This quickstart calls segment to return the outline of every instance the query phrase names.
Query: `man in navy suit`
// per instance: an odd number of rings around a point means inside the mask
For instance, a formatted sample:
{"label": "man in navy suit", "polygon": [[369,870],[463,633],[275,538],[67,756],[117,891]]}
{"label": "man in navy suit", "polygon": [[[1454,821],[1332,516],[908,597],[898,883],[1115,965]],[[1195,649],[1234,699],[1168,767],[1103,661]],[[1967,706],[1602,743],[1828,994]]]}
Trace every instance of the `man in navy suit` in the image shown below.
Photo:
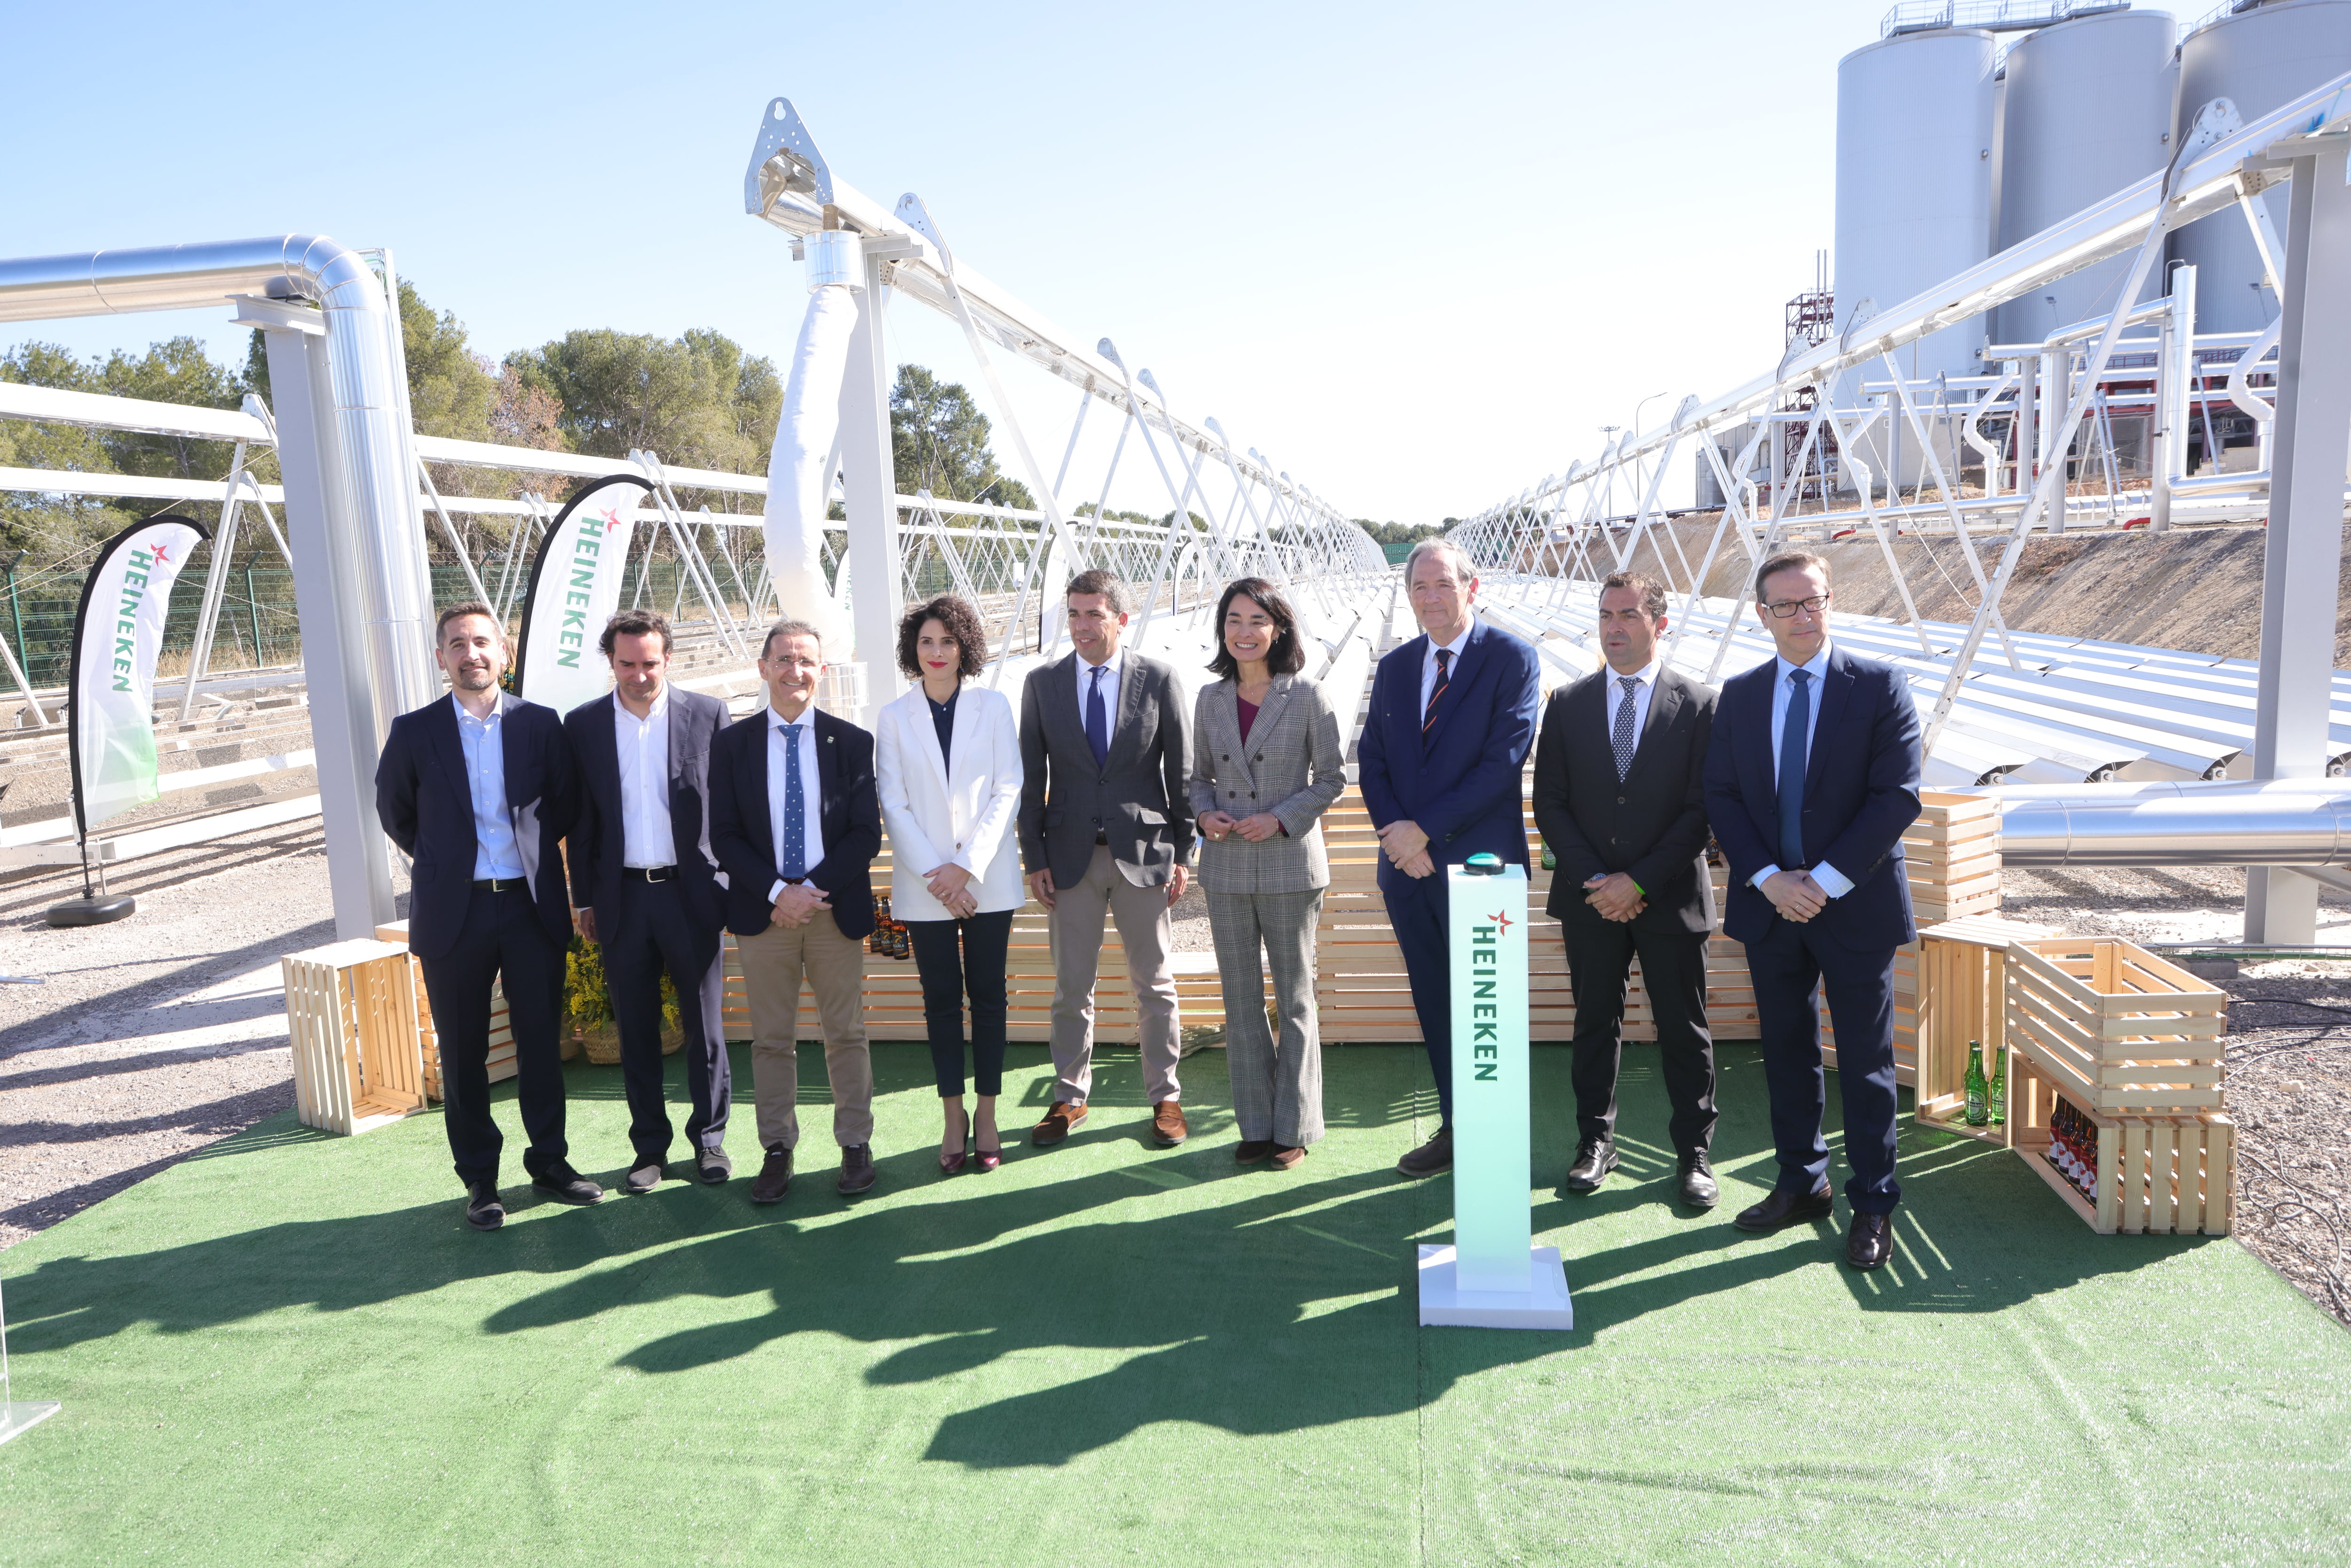
{"label": "man in navy suit", "polygon": [[1704,768],[1708,819],[1731,871],[1724,932],[1745,944],[1756,997],[1779,1173],[1772,1193],[1735,1218],[1740,1228],[1764,1232],[1833,1214],[1822,1122],[1825,1095],[1814,988],[1823,991],[1835,1029],[1853,1221],[1847,1239],[1847,1261],[1864,1270],[1882,1266],[1890,1249],[1890,1218],[1900,1196],[1895,1172],[1897,1100],[1892,1041],[1894,953],[1916,936],[1900,837],[1920,810],[1921,728],[1905,676],[1891,665],[1854,656],[1830,643],[1828,563],[1806,552],[1769,558],[1756,574],[1758,614],[1777,645],[1777,657],[1724,683]]}
{"label": "man in navy suit", "polygon": [[709,834],[707,779],[712,742],[728,719],[722,701],[670,685],[666,678],[672,635],[665,616],[632,609],[612,616],[600,642],[616,680],[613,694],[577,706],[564,720],[580,777],[580,810],[566,845],[575,915],[582,936],[599,945],[620,1040],[634,1157],[622,1186],[630,1194],[651,1192],[664,1174],[672,1131],[664,1092],[661,979],[665,969],[678,997],[690,1108],[684,1134],[702,1182],[720,1185],[733,1173],[723,1143],[732,1095],[722,1019],[722,909]]}
{"label": "man in navy suit", "polygon": [[820,632],[804,622],[785,619],[769,629],[758,666],[769,697],[759,711],[719,732],[710,762],[711,844],[728,877],[726,924],[735,933],[749,1004],[758,1131],[766,1156],[749,1195],[755,1204],[777,1203],[789,1190],[799,1132],[797,1115],[797,1021],[803,975],[815,993],[833,1103],[832,1131],[842,1155],[838,1188],[843,1196],[863,1193],[876,1181],[872,1152],[873,1082],[862,1008],[863,940],[876,925],[870,868],[883,841],[872,734],[813,707],[824,664]]}
{"label": "man in navy suit", "polygon": [[1384,849],[1377,877],[1403,957],[1439,1098],[1441,1122],[1436,1135],[1401,1158],[1398,1169],[1415,1176],[1450,1168],[1450,961],[1444,868],[1488,852],[1523,868],[1530,864],[1520,778],[1536,737],[1540,693],[1538,655],[1531,643],[1481,620],[1474,612],[1478,577],[1465,552],[1447,539],[1429,539],[1416,546],[1405,562],[1406,589],[1423,633],[1381,658],[1358,750],[1360,789]]}
{"label": "man in navy suit", "polygon": [[492,983],[502,982],[514,1044],[520,1113],[529,1142],[523,1158],[534,1186],[568,1203],[596,1203],[603,1192],[568,1163],[563,1080],[558,1040],[571,917],[557,842],[569,830],[576,809],[574,769],[560,720],[552,710],[501,692],[497,683],[508,662],[503,628],[486,604],[470,601],[444,610],[436,626],[435,659],[451,682],[452,695],[394,719],[376,772],[379,819],[386,833],[412,860],[410,947],[420,960],[438,1040],[446,1131],[457,1175],[469,1189],[465,1218],[475,1229],[496,1229],[505,1218],[496,1182],[503,1138],[489,1112],[486,1065]]}

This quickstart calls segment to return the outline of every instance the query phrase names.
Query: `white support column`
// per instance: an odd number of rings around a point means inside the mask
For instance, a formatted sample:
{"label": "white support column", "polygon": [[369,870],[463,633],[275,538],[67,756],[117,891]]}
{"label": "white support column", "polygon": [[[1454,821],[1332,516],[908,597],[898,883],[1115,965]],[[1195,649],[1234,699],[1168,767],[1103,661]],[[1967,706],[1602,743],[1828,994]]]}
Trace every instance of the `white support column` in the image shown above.
{"label": "white support column", "polygon": [[2171,269],[2168,294],[2171,307],[2164,319],[2150,461],[2151,473],[2150,530],[2164,532],[2171,527],[2172,479],[2186,476],[2189,420],[2189,387],[2195,376],[2193,338],[2196,300],[2197,267],[2183,264]]}
{"label": "white support column", "polygon": [[[864,260],[865,287],[855,295],[857,312],[841,396],[841,464],[845,481],[848,558],[852,578],[852,613],[856,659],[864,664],[863,705],[860,713],[840,715],[871,730],[880,708],[904,687],[894,659],[895,623],[900,609],[900,547],[893,459],[889,423],[890,368],[883,329],[887,262],[869,254]],[[828,649],[829,661],[843,656]]]}
{"label": "white support column", "polygon": [[[2277,408],[2256,706],[2253,776],[2258,779],[2323,777],[2328,761],[2330,704],[2341,554],[2346,457],[2351,457],[2351,362],[2342,349],[2351,339],[2351,295],[2340,284],[2351,272],[2351,189],[2346,189],[2346,148],[2335,138],[2294,159],[2290,218],[2284,246]],[[2249,868],[2244,940],[2253,944],[2300,945],[2315,940],[2317,883],[2278,868]]]}

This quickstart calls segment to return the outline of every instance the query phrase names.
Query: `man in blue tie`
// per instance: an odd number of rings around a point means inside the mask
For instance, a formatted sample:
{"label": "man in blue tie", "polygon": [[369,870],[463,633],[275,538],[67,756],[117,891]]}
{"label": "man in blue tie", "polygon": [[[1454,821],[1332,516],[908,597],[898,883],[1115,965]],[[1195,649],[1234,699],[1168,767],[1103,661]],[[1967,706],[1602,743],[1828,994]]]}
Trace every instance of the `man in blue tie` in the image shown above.
{"label": "man in blue tie", "polygon": [[833,1103],[832,1130],[842,1157],[837,1190],[851,1197],[872,1187],[873,1082],[862,1008],[863,940],[875,925],[870,868],[883,838],[872,733],[813,707],[824,662],[820,633],[809,623],[787,619],[769,629],[758,666],[769,697],[762,709],[718,732],[709,764],[710,844],[728,879],[725,915],[737,946],[751,1016],[754,1097],[764,1162],[748,1196],[755,1204],[777,1203],[789,1192],[800,1131],[796,1111],[798,1018],[803,975],[815,993]]}
{"label": "man in blue tie", "polygon": [[1724,932],[1745,944],[1756,998],[1779,1174],[1771,1194],[1734,1218],[1740,1228],[1761,1232],[1829,1217],[1834,1211],[1822,1122],[1825,1098],[1815,988],[1824,994],[1835,1030],[1853,1220],[1845,1251],[1854,1268],[1877,1269],[1890,1253],[1890,1219],[1901,1191],[1895,1176],[1897,1101],[1892,1042],[1894,953],[1916,936],[1900,837],[1920,810],[1921,728],[1906,678],[1893,666],[1852,655],[1830,643],[1828,566],[1820,557],[1797,551],[1765,559],[1755,579],[1759,618],[1773,638],[1778,656],[1724,683],[1704,772],[1708,819],[1731,871]]}

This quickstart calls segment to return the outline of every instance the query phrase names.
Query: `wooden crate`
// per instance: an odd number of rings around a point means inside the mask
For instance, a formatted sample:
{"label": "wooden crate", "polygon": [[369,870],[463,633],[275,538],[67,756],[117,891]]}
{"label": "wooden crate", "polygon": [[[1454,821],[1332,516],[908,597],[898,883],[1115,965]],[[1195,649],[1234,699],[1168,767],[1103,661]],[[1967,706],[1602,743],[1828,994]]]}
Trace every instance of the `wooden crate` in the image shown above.
{"label": "wooden crate", "polygon": [[304,1124],[352,1135],[411,1114],[425,1105],[415,1006],[415,984],[403,946],[371,939],[356,939],[284,956],[282,963],[298,1113]]}
{"label": "wooden crate", "polygon": [[2189,974],[2129,943],[2115,939],[2054,938],[2011,942],[2007,963],[2006,1018],[2009,1044],[2023,1051],[2082,1108],[2109,1115],[2165,1114],[2222,1110],[2222,1062],[2227,997]]}
{"label": "wooden crate", "polygon": [[1973,1136],[2000,1141],[2001,1126],[1971,1127],[1965,1121],[1965,1082],[1970,1040],[1982,1043],[1985,1072],[1993,1073],[2006,1049],[2005,1012],[2007,946],[2011,941],[2043,938],[2053,934],[2044,926],[1992,916],[1977,916],[1923,928],[1914,954],[1916,994],[1916,1114],[1917,1121]]}
{"label": "wooden crate", "polygon": [[[2007,1131],[2011,1145],[2097,1234],[2167,1233],[2227,1235],[2232,1226],[2233,1122],[2219,1112],[2107,1116],[2085,1107],[2026,1056],[2011,1048],[2008,1076]],[[2047,1158],[2053,1110],[2062,1093],[2097,1128],[2095,1201],[2080,1192]]]}
{"label": "wooden crate", "polygon": [[[410,955],[425,1091],[432,1101],[443,1100],[437,1034],[434,1026],[428,995],[423,979],[421,959]],[[501,986],[493,980],[488,1035],[487,1078],[492,1083],[517,1075],[512,1030]],[[409,936],[407,920],[381,924],[376,930],[377,939],[405,946]]]}
{"label": "wooden crate", "polygon": [[1991,913],[1999,906],[2001,858],[1998,803],[1991,797],[1931,789],[1920,791],[1921,811],[1903,835],[1904,855],[1916,922],[1921,926]]}

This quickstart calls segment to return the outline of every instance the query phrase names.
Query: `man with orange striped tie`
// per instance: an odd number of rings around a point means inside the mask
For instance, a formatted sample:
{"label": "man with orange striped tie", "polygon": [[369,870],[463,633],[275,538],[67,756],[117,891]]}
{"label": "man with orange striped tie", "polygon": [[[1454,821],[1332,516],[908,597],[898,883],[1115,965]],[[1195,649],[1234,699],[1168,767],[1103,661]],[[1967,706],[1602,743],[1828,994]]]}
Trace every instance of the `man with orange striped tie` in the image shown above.
{"label": "man with orange striped tie", "polygon": [[1530,862],[1522,805],[1522,772],[1535,740],[1540,701],[1539,660],[1533,645],[1475,615],[1478,579],[1472,562],[1457,545],[1441,538],[1416,544],[1405,564],[1407,592],[1423,632],[1380,660],[1358,751],[1361,792],[1384,852],[1377,877],[1405,963],[1439,1101],[1441,1123],[1434,1136],[1400,1158],[1398,1169],[1414,1176],[1451,1168],[1450,1007],[1445,868],[1485,852],[1525,868]]}

